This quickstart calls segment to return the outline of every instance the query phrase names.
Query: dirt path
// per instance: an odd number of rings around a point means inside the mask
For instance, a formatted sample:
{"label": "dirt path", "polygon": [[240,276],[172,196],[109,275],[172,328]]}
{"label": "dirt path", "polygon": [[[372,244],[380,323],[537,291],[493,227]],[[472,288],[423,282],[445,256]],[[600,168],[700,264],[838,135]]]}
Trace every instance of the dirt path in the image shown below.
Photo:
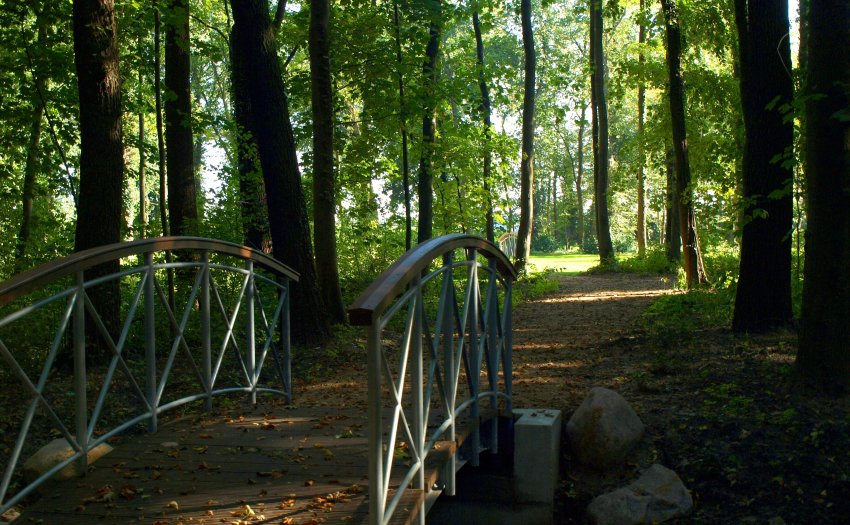
{"label": "dirt path", "polygon": [[560,276],[560,289],[555,293],[519,306],[514,312],[514,407],[543,407],[573,410],[592,386],[617,387],[630,372],[629,357],[621,352],[611,353],[609,343],[630,336],[634,322],[655,299],[672,291],[669,279],[656,276],[640,276],[631,274]]}

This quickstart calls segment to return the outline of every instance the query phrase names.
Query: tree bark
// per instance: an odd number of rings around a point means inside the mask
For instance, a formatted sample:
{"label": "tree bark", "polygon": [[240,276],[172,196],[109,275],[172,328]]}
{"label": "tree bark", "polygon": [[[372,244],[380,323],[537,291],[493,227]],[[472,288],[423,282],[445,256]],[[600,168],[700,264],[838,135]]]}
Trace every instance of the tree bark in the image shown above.
{"label": "tree bark", "polygon": [[[148,213],[147,208],[147,190],[146,179],[145,128],[145,113],[141,109],[138,114],[138,144],[137,148],[139,157],[138,174],[139,201],[138,238],[145,238],[147,234]],[[138,95],[140,107],[142,107],[143,98],[142,89],[144,78],[141,69],[138,74],[138,78],[139,90]]]}
{"label": "tree bark", "polygon": [[585,234],[585,225],[583,187],[584,165],[584,133],[587,121],[585,117],[587,106],[586,104],[582,106],[578,126],[578,141],[576,159],[577,157],[576,177],[575,182],[577,202],[577,219],[578,223],[577,226],[580,250],[584,250]]}
{"label": "tree bark", "polygon": [[608,143],[609,139],[607,100],[605,84],[605,57],[603,47],[603,17],[601,0],[590,0],[591,6],[590,27],[591,67],[592,71],[591,82],[591,100],[593,124],[594,186],[595,220],[599,255],[601,264],[610,264],[616,257],[611,239],[608,207],[609,161]]}
{"label": "tree bark", "polygon": [[637,131],[639,144],[638,149],[637,198],[637,215],[636,234],[638,255],[643,257],[646,253],[646,245],[647,241],[646,232],[645,205],[645,159],[644,136],[645,104],[645,91],[644,70],[645,59],[643,48],[646,41],[645,0],[639,0],[639,29],[638,42],[639,46],[638,55],[639,78],[638,83],[638,126]]}
{"label": "tree bark", "polygon": [[421,243],[431,238],[433,229],[433,192],[434,172],[433,159],[436,136],[435,110],[436,105],[437,61],[441,37],[442,15],[442,0],[430,0],[432,9],[429,25],[429,40],[426,50],[426,57],[422,68],[424,100],[423,105],[422,145],[418,172],[417,193],[419,208],[417,242]]}
{"label": "tree bark", "polygon": [[522,148],[520,178],[520,222],[517,236],[516,255],[516,266],[518,271],[524,270],[530,256],[532,236],[533,215],[534,155],[534,126],[535,104],[536,68],[536,54],[534,46],[531,6],[531,0],[521,0],[521,14],[522,36],[524,52],[524,87],[522,125]]}
{"label": "tree bark", "polygon": [[808,62],[805,111],[807,159],[808,221],[805,256],[804,284],[796,371],[803,381],[829,393],[846,393],[850,384],[850,331],[846,328],[850,315],[850,233],[850,160],[850,55],[850,4],[845,0],[823,0],[809,4]]}
{"label": "tree bark", "polygon": [[[36,176],[38,171],[38,165],[40,154],[40,137],[44,111],[44,107],[40,102],[36,102],[33,111],[31,126],[26,159],[22,192],[22,214],[16,249],[16,260],[20,262],[25,257],[27,250],[31,233]],[[36,83],[43,83],[42,79],[37,79]]]}
{"label": "tree bark", "polygon": [[[113,0],[73,0],[73,13],[74,52],[79,98],[80,159],[79,163],[80,189],[74,248],[79,251],[120,241],[123,206],[123,183],[124,175],[119,57]],[[114,279],[103,285],[91,288],[87,293],[109,332],[114,336],[120,324],[120,293],[118,281]],[[87,280],[117,272],[119,268],[117,260],[97,266],[85,274]],[[100,343],[93,321],[89,319],[87,323],[87,338],[105,354],[107,346]]]}
{"label": "tree bark", "polygon": [[679,191],[677,187],[677,179],[675,169],[675,155],[672,150],[668,145],[665,162],[666,182],[666,200],[665,213],[666,217],[665,226],[665,244],[667,260],[673,262],[681,262],[681,230],[679,218]]}
{"label": "tree bark", "polygon": [[402,144],[402,175],[405,215],[405,249],[409,250],[412,245],[412,218],[411,205],[409,153],[407,123],[407,111],[405,95],[405,87],[403,71],[403,59],[401,41],[401,23],[399,11],[398,0],[393,0],[393,13],[396,59],[398,71],[398,78],[400,129]]}
{"label": "tree bark", "polygon": [[337,255],[335,217],[336,196],[335,192],[333,136],[334,118],[332,78],[330,59],[330,0],[310,0],[309,50],[311,79],[313,126],[313,216],[315,232],[314,239],[318,284],[331,321],[335,323],[345,323],[346,317],[340,288]]}
{"label": "tree bark", "polygon": [[486,197],[485,224],[485,234],[488,241],[495,242],[493,207],[493,201],[490,186],[492,163],[491,138],[492,134],[491,110],[491,102],[489,90],[486,80],[485,70],[484,47],[477,5],[473,10],[473,27],[476,43],[476,52],[478,81],[481,98],[480,110],[484,129],[483,160],[482,176],[483,186]]}
{"label": "tree bark", "polygon": [[323,344],[330,336],[330,326],[319,292],[311,245],[309,224],[282,73],[277,51],[275,31],[270,18],[266,0],[230,0],[234,21],[233,31],[234,57],[243,63],[240,67],[245,71],[251,109],[252,128],[255,133],[265,183],[274,256],[300,273],[299,283],[292,283],[291,319],[293,340],[301,344]]}
{"label": "tree bark", "polygon": [[683,82],[681,64],[681,33],[678,9],[674,0],[661,0],[665,23],[667,47],[667,63],[669,79],[668,90],[677,181],[677,188],[679,195],[679,217],[684,256],[683,260],[688,288],[693,287],[705,281],[705,273],[701,261],[701,256],[696,227],[696,219],[693,206],[690,166],[688,156],[688,146],[686,136],[686,126]]}
{"label": "tree bark", "polygon": [[193,141],[191,123],[191,102],[189,36],[189,7],[188,0],[168,0],[169,21],[166,26],[165,61],[165,84],[168,95],[165,100],[165,131],[168,195],[168,209],[170,220],[170,235],[197,235],[198,219],[193,159]]}
{"label": "tree bark", "polygon": [[793,172],[788,158],[793,146],[793,121],[786,119],[781,108],[792,105],[793,81],[790,75],[791,54],[788,33],[790,29],[787,0],[762,0],[758,1],[736,0],[736,23],[739,37],[740,61],[740,83],[742,110],[745,126],[745,141],[743,153],[743,198],[746,206],[741,247],[740,268],[732,326],[735,332],[757,332],[788,325],[792,319],[791,292],[791,234],[793,218]]}

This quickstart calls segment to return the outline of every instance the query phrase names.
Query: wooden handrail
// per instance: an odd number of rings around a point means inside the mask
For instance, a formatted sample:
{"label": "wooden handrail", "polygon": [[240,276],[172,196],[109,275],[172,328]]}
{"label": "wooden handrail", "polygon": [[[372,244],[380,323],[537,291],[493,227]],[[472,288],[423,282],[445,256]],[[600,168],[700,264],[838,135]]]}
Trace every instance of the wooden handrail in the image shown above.
{"label": "wooden handrail", "polygon": [[79,271],[83,271],[108,261],[145,253],[169,250],[206,250],[253,261],[257,264],[275,273],[283,275],[294,281],[298,281],[299,273],[264,253],[235,243],[198,237],[179,237],[173,236],[145,239],[129,242],[106,245],[84,250],[50,262],[16,275],[0,284],[0,307],[5,305],[51,282]]}
{"label": "wooden handrail", "polygon": [[428,240],[414,247],[397,260],[374,281],[369,286],[348,309],[351,325],[369,326],[392,302],[396,297],[440,255],[461,248],[476,249],[482,255],[491,260],[495,260],[499,273],[507,279],[515,280],[517,276],[516,269],[504,253],[494,244],[482,238],[466,234],[451,234]]}

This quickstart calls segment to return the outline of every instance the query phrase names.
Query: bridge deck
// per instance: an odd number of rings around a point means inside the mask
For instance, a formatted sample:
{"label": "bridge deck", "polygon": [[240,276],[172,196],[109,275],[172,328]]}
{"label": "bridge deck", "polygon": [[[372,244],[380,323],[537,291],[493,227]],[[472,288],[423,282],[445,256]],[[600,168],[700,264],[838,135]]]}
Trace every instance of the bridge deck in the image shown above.
{"label": "bridge deck", "polygon": [[[54,524],[130,523],[165,524],[275,523],[304,525],[342,523],[366,523],[368,510],[365,411],[349,409],[275,407],[274,413],[263,413],[263,404],[248,414],[235,418],[227,416],[194,418],[163,425],[158,433],[122,437],[112,452],[91,466],[87,476],[59,484],[25,511],[18,522]],[[405,524],[414,521],[424,494],[420,491],[407,490],[392,523]],[[426,483],[433,483],[446,459],[458,449],[449,442],[441,442],[436,452],[429,455]],[[395,454],[399,465],[408,460],[402,451]]]}

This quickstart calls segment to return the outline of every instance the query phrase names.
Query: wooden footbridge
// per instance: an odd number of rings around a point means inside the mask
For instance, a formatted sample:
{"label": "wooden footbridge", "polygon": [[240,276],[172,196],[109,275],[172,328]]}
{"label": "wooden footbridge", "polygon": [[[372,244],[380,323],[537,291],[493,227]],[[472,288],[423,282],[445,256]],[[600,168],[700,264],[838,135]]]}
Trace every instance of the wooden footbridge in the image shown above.
{"label": "wooden footbridge", "polygon": [[[321,523],[423,523],[428,509],[440,493],[454,494],[454,473],[467,461],[475,465],[482,450],[498,450],[498,415],[511,415],[511,284],[516,272],[496,246],[473,236],[450,235],[421,244],[391,265],[349,309],[351,323],[367,327],[367,397],[335,408],[300,406],[292,378],[299,362],[289,345],[289,295],[299,275],[267,255],[233,244],[197,238],[162,238],[109,246],[81,252],[17,276],[0,285],[0,351],[6,438],[1,449],[0,513],[21,523],[184,523],[274,523],[311,525]],[[69,449],[64,458],[39,477],[27,475],[27,460],[52,439]],[[87,458],[106,443],[115,449],[92,464]],[[179,416],[198,403],[205,409],[192,416]],[[74,472],[86,474],[60,482],[52,478]]]}

